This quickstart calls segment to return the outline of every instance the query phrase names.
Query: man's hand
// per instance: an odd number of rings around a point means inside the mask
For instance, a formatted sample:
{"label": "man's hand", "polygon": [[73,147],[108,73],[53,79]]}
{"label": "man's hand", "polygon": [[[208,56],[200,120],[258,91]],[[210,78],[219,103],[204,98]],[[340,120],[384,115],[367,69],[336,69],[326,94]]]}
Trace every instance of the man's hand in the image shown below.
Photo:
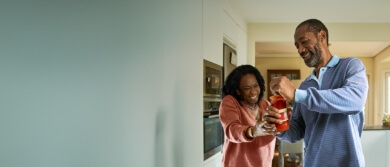
{"label": "man's hand", "polygon": [[267,123],[267,125],[274,126],[276,124],[280,124],[284,121],[280,120],[281,115],[277,112],[280,111],[276,108],[272,106],[268,106],[267,111],[266,109],[266,113],[264,117],[264,118]]}
{"label": "man's hand", "polygon": [[273,94],[280,95],[284,97],[288,102],[294,101],[295,95],[295,88],[291,81],[286,77],[284,76],[280,76],[282,77],[275,77],[271,79],[270,84],[270,89]]}
{"label": "man's hand", "polygon": [[[263,119],[265,122],[264,127],[269,127],[273,128],[274,132],[271,134],[278,134],[281,132],[277,132],[274,125],[283,123],[282,119],[281,121],[280,119],[281,115],[278,113],[278,109],[272,106],[268,106],[268,107],[265,114]],[[287,111],[288,118],[291,119],[292,113],[292,112],[291,108],[288,108]]]}

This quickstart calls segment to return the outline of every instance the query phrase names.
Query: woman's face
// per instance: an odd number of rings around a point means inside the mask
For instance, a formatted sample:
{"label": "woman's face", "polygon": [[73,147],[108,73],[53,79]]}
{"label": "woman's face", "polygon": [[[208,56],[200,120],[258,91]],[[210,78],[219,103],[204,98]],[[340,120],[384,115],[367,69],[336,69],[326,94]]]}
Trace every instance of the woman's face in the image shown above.
{"label": "woman's face", "polygon": [[240,81],[239,88],[240,89],[236,90],[238,95],[240,95],[244,102],[249,105],[253,106],[258,100],[260,92],[260,88],[259,83],[258,83],[254,74],[247,74],[243,76]]}

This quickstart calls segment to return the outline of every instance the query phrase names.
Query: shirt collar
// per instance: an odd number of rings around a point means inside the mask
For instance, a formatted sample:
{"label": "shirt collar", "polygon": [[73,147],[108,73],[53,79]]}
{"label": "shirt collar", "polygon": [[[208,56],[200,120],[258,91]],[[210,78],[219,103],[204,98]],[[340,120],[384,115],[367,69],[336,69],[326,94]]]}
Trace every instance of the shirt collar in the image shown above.
{"label": "shirt collar", "polygon": [[338,56],[334,55],[334,57],[333,55],[331,59],[326,66],[327,67],[333,67],[339,63],[340,58]]}
{"label": "shirt collar", "polygon": [[[336,55],[334,55],[325,67],[331,67],[329,68],[333,67],[339,63],[340,58]],[[310,79],[315,79],[317,78],[315,74],[315,69],[314,69],[310,76]]]}

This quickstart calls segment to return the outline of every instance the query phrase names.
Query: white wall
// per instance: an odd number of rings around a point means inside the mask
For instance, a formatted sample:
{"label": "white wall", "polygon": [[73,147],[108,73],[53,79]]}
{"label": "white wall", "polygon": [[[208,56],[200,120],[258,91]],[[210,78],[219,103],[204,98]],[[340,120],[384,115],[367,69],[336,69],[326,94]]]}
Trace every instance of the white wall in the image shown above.
{"label": "white wall", "polygon": [[116,167],[143,166],[176,167],[189,166],[199,167],[203,165],[202,122],[202,1],[136,1],[104,0],[100,1],[84,0],[74,1],[23,0],[19,1],[2,1],[0,8],[0,78],[0,166],[9,167],[88,167]]}

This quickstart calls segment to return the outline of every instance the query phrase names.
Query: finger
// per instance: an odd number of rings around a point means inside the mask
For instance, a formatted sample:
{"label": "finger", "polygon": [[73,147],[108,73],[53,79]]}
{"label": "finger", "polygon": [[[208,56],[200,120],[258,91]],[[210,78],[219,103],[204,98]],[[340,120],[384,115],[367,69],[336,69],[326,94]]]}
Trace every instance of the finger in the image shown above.
{"label": "finger", "polygon": [[291,119],[292,117],[292,113],[293,112],[289,111],[287,113],[288,118]]}
{"label": "finger", "polygon": [[269,124],[269,123],[265,121],[264,125],[263,126],[268,129],[274,129],[276,127],[275,124]]}
{"label": "finger", "polygon": [[255,124],[256,128],[258,128],[260,129],[264,127],[265,122],[263,121],[257,121],[256,126]]}
{"label": "finger", "polygon": [[266,118],[268,115],[267,111],[266,111],[261,119],[261,121],[266,121]]}
{"label": "finger", "polygon": [[270,117],[266,117],[265,120],[266,121],[270,124],[281,124],[283,121],[278,118]]}
{"label": "finger", "polygon": [[269,111],[267,117],[281,118],[280,117],[282,116],[276,111]]}
{"label": "finger", "polygon": [[260,129],[262,132],[262,133],[266,134],[270,134],[276,131],[276,128],[274,124],[268,124],[267,122],[261,121],[263,122],[258,122],[256,125],[256,129]]}
{"label": "finger", "polygon": [[275,130],[270,130],[272,131],[265,132],[269,135],[274,135],[279,134],[281,133]]}
{"label": "finger", "polygon": [[271,92],[275,95],[280,95],[280,87],[277,85],[275,85],[271,90]]}
{"label": "finger", "polygon": [[276,81],[275,83],[275,80],[272,80],[270,83],[270,89],[273,93],[274,92],[278,89],[278,85]]}
{"label": "finger", "polygon": [[275,95],[282,95],[277,91],[272,91],[272,94]]}
{"label": "finger", "polygon": [[276,129],[267,128],[263,128],[261,129],[263,133],[268,134],[272,134],[276,132]]}
{"label": "finger", "polygon": [[269,133],[270,132],[275,132],[276,130],[276,128],[263,128],[262,130],[265,132]]}
{"label": "finger", "polygon": [[267,110],[270,111],[278,113],[279,110],[275,107],[274,107],[271,105],[267,107]]}
{"label": "finger", "polygon": [[279,132],[271,132],[268,134],[272,135],[276,135],[281,133]]}
{"label": "finger", "polygon": [[279,94],[277,95],[282,95],[281,89],[279,87],[276,92]]}

